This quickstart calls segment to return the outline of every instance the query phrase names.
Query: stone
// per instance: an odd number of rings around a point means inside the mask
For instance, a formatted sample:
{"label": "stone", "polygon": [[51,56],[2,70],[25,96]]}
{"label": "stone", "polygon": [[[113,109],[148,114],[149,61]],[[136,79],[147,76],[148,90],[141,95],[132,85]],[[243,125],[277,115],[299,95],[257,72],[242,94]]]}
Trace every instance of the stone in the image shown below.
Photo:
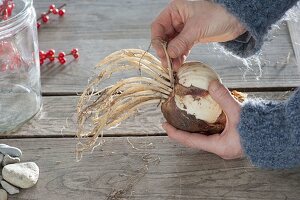
{"label": "stone", "polygon": [[2,163],[4,156],[1,152],[0,155],[0,163]]}
{"label": "stone", "polygon": [[6,190],[9,194],[13,195],[11,194],[15,194],[19,193],[19,189],[16,187],[12,185],[7,182],[2,180],[1,182],[0,182],[4,190]]}
{"label": "stone", "polygon": [[8,196],[6,191],[4,189],[0,189],[0,200],[7,200]]}
{"label": "stone", "polygon": [[33,162],[23,162],[25,163],[20,163],[10,164],[3,167],[2,172],[3,179],[12,184],[15,186],[22,188],[29,188],[36,184],[38,180],[39,174],[39,167]]}
{"label": "stone", "polygon": [[6,154],[3,159],[2,163],[2,167],[3,166],[10,164],[19,163],[20,162],[20,158],[16,157],[11,157],[10,155]]}
{"label": "stone", "polygon": [[0,153],[2,153],[4,155],[8,154],[9,155],[13,157],[20,157],[22,155],[22,151],[18,148],[14,147],[4,144],[0,144]]}

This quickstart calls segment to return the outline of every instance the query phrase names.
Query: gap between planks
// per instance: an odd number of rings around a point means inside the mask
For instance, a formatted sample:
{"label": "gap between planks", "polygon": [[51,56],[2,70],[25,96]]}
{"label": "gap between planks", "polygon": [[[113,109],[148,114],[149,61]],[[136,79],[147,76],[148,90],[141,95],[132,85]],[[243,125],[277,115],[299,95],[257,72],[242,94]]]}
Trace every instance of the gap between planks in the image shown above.
{"label": "gap between planks", "polygon": [[[242,92],[281,92],[292,91],[296,89],[296,87],[258,87],[256,88],[227,88],[230,90],[236,90]],[[78,96],[82,95],[82,92],[43,92],[42,95],[43,96],[47,97],[48,95],[49,97],[56,96]]]}

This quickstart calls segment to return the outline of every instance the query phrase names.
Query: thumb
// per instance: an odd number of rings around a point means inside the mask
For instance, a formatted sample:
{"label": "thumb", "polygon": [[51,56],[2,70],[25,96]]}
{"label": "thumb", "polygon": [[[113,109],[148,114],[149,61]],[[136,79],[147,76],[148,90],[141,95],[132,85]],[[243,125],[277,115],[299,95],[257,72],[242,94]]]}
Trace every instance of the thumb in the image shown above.
{"label": "thumb", "polygon": [[195,34],[186,24],[182,31],[173,39],[168,43],[168,47],[167,50],[168,54],[171,58],[175,58],[180,57],[190,50],[192,47],[195,41]]}
{"label": "thumb", "polygon": [[234,114],[232,115],[234,115],[239,111],[240,107],[236,105],[240,104],[233,98],[228,89],[221,83],[217,80],[215,80],[210,82],[208,89],[211,96],[221,107],[224,112],[228,115]]}

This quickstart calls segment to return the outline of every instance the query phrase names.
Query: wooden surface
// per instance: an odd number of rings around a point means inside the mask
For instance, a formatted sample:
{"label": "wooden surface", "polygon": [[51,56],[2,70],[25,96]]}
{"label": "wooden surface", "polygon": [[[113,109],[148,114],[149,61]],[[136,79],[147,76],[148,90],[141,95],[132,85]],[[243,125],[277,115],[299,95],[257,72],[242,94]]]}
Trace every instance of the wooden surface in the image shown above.
{"label": "wooden surface", "polygon": [[[89,78],[95,72],[94,67],[102,58],[115,51],[124,48],[140,48],[146,50],[150,42],[150,24],[153,19],[166,4],[169,0],[151,0],[151,2],[144,0],[131,0],[125,1],[121,0],[105,1],[90,0],[88,1],[65,1],[67,4],[67,13],[65,17],[59,20],[55,17],[50,17],[53,19],[39,31],[41,49],[46,49],[53,48],[67,51],[67,50],[77,46],[80,50],[81,58],[78,62],[73,62],[65,67],[48,65],[42,66],[42,74],[43,92],[48,93],[73,93],[80,92],[87,84]],[[274,30],[272,35],[265,44],[262,53],[261,60],[262,76],[258,82],[257,78],[261,75],[257,62],[253,61],[249,70],[242,60],[237,59],[232,56],[226,55],[221,51],[216,49],[215,45],[200,45],[193,49],[191,53],[190,60],[200,60],[213,66],[221,76],[225,84],[229,87],[257,88],[258,87],[294,87],[300,85],[300,72],[296,71],[297,67],[292,45],[287,27],[284,23],[279,29]],[[40,1],[34,1],[38,14],[49,5],[48,1]]]}
{"label": "wooden surface", "polygon": [[[296,60],[297,60],[298,70],[299,72],[300,70],[300,21],[300,17],[298,17],[297,21],[290,21],[288,22],[288,26],[290,34],[291,39],[293,46],[294,51]],[[299,9],[298,12],[300,11]]]}
{"label": "wooden surface", "polygon": [[[76,132],[76,114],[75,114],[78,96],[44,96],[43,101],[44,105],[42,111],[32,120],[15,133],[9,133],[0,135],[7,138],[22,137],[45,137],[49,136],[54,137],[72,137]],[[161,123],[165,121],[160,110],[156,105],[153,105],[142,109],[133,117],[125,121],[119,126],[114,129],[104,131],[104,135],[109,136],[118,136],[151,135],[165,135],[164,131],[161,127]],[[290,90],[285,92],[248,92],[249,98],[260,98],[272,100],[283,100],[288,98],[291,92]]]}
{"label": "wooden surface", "polygon": [[[171,142],[165,137],[149,137],[129,138],[130,143],[134,145],[135,149],[130,145],[126,137],[106,138],[106,142],[102,149],[97,149],[91,154],[86,154],[80,162],[75,162],[74,146],[75,139],[53,139],[49,138],[16,140],[4,140],[3,142],[20,147],[24,150],[23,160],[33,160],[40,166],[40,178],[38,184],[31,189],[23,190],[19,195],[11,196],[11,199],[41,199],[45,200],[62,199],[87,199],[91,200],[114,199],[109,197],[116,197],[116,199],[151,199],[164,200],[183,199],[187,200],[196,199],[252,200],[269,199],[275,200],[290,199],[299,199],[300,193],[300,175],[299,170],[281,170],[276,171],[255,169],[246,159],[225,161],[214,155],[185,148]],[[124,195],[112,195],[128,190]]]}
{"label": "wooden surface", "polygon": [[[112,0],[89,0],[85,1],[67,0],[66,15],[62,19],[51,15],[49,24],[44,25],[39,32],[39,44],[41,50],[55,49],[59,51],[67,51],[75,47],[79,48],[81,58],[64,66],[56,64],[43,65],[41,69],[43,96],[43,107],[41,112],[32,120],[15,133],[1,134],[1,142],[21,148],[23,152],[22,161],[35,161],[40,168],[40,178],[36,186],[30,189],[22,189],[20,194],[10,196],[10,199],[72,200],[93,199],[209,199],[241,200],[253,199],[300,199],[300,170],[263,170],[253,167],[247,159],[225,161],[214,155],[200,151],[188,149],[170,141],[162,129],[161,124],[164,120],[158,107],[150,107],[141,109],[137,116],[126,121],[116,128],[104,133],[104,146],[96,148],[93,154],[87,153],[79,163],[75,161],[76,106],[79,94],[85,88],[90,77],[98,71],[93,70],[97,62],[112,52],[125,48],[136,48],[147,49],[150,41],[150,25],[152,20],[167,3],[167,0]],[[290,36],[298,33],[283,23],[280,27],[273,31],[264,46],[260,57],[250,61],[240,60],[230,55],[226,55],[214,44],[202,44],[192,50],[189,60],[201,60],[213,66],[220,75],[225,85],[230,88],[237,88],[248,93],[252,97],[274,100],[286,100],[291,93],[291,89],[300,85],[300,73],[297,69],[297,63],[295,46],[298,40]],[[46,10],[50,3],[45,0],[35,0],[34,4],[38,14]],[[50,1],[58,6],[63,3],[59,1]],[[261,63],[261,72],[258,63]]]}

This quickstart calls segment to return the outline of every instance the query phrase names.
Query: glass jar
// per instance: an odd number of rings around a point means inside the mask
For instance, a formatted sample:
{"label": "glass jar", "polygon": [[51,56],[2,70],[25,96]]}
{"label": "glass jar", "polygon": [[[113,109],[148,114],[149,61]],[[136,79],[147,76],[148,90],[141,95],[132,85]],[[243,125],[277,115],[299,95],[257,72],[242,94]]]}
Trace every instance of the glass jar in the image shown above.
{"label": "glass jar", "polygon": [[[15,130],[38,113],[41,107],[40,67],[38,51],[38,45],[36,21],[36,15],[32,0],[13,0],[14,8],[11,16],[7,19],[0,18],[0,133],[6,132],[10,132]],[[2,5],[8,0],[0,0],[0,5]]]}

